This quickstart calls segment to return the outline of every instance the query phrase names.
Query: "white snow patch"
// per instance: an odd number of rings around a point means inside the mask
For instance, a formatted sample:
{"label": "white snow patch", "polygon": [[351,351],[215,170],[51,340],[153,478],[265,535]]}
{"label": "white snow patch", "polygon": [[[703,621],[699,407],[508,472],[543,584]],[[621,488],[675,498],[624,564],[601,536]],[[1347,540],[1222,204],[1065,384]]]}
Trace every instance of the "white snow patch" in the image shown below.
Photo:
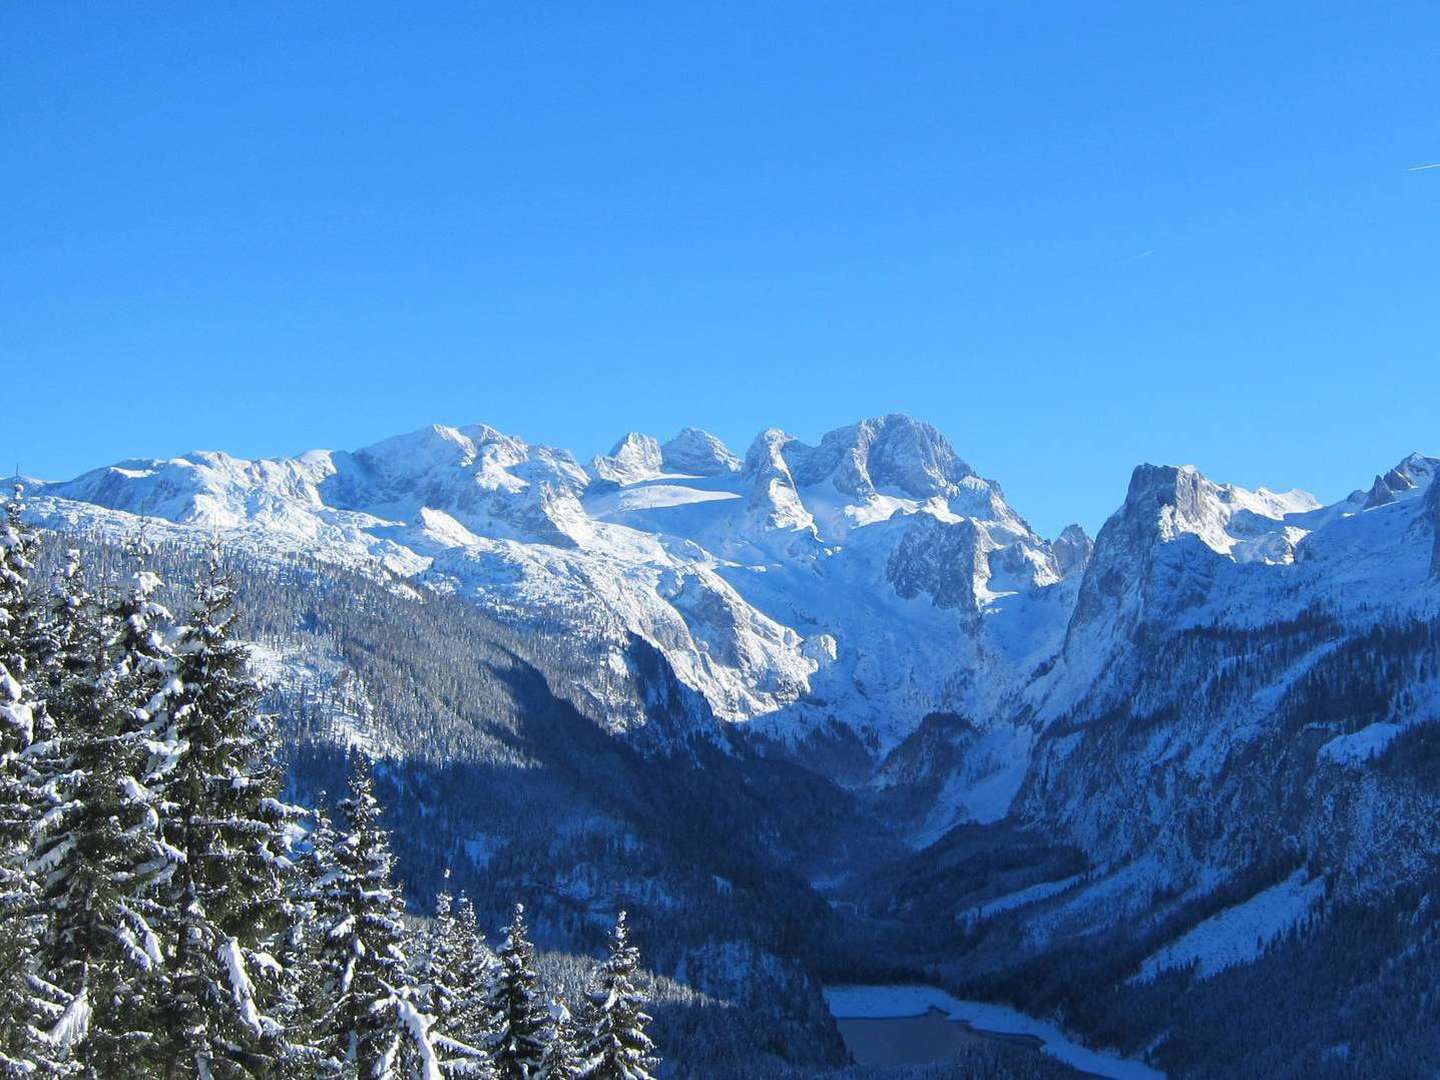
{"label": "white snow patch", "polygon": [[58,1021],[44,1036],[53,1045],[63,1049],[68,1049],[82,1041],[88,1033],[92,1011],[89,1002],[87,988],[82,987],[78,994],[71,999]]}
{"label": "white snow patch", "polygon": [[1113,926],[1148,909],[1155,888],[1167,882],[1168,876],[1156,856],[1145,856],[1092,881],[1061,901],[1054,909],[1035,913],[1028,925],[1026,938],[1033,947],[1044,948],[1053,935],[1078,925],[1089,927]]}
{"label": "white snow patch", "polygon": [[1401,724],[1377,722],[1348,735],[1341,735],[1324,744],[1317,755],[1321,760],[1352,768],[1362,767],[1369,761],[1383,752],[1385,748],[1402,730]]}
{"label": "white snow patch", "polygon": [[239,1011],[242,1023],[248,1028],[258,1033],[262,1031],[260,1017],[254,1002],[254,988],[246,970],[245,963],[238,941],[233,937],[226,940],[219,949],[219,958],[227,970],[233,1000]]}
{"label": "white snow patch", "polygon": [[1307,879],[1304,869],[1295,872],[1284,881],[1257,894],[1252,898],[1210,917],[1146,959],[1132,982],[1147,982],[1163,971],[1198,964],[1197,972],[1201,978],[1208,978],[1232,966],[1247,964],[1257,959],[1269,944],[1299,921],[1325,894],[1324,878]]}
{"label": "white snow patch", "polygon": [[959,919],[966,922],[977,922],[991,917],[996,914],[1043,900],[1062,892],[1083,880],[1084,875],[1077,874],[1060,880],[1043,882],[1001,896],[971,908],[960,914]]}

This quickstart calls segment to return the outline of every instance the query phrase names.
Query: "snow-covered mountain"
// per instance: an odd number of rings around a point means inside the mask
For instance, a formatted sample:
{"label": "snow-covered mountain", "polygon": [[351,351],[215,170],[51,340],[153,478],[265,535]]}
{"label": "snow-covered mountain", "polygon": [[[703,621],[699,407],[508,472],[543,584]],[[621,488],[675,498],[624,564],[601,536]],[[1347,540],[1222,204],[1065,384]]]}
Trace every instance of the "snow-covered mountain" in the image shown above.
{"label": "snow-covered mountain", "polygon": [[1135,470],[1124,504],[1100,530],[1055,669],[1026,690],[1044,716],[1053,717],[1083,701],[1094,712],[1131,693],[1142,640],[1204,627],[1256,628],[1292,620],[1308,611],[1322,610],[1350,631],[1433,612],[1440,597],[1429,586],[1435,530],[1432,485],[1440,460],[1413,453],[1366,491],[1356,491],[1337,504],[1322,507],[1309,493],[1257,491],[1215,484],[1192,467],[1141,466]]}
{"label": "snow-covered mountain", "polygon": [[[878,764],[937,711],[965,718],[964,765],[949,766],[916,836],[929,840],[957,821],[993,821],[1008,813],[1037,752],[1054,766],[1045,733],[1125,703],[1153,707],[1185,686],[1146,682],[1147,641],[1203,627],[1251,628],[1286,622],[1318,608],[1354,631],[1435,608],[1440,560],[1438,460],[1414,454],[1338,504],[1324,507],[1304,492],[1277,493],[1214,483],[1192,467],[1140,466],[1122,505],[1093,541],[1076,525],[1047,541],[928,424],[894,414],[831,431],[813,447],[776,428],[759,433],[742,459],[712,435],[689,427],[667,441],[631,432],[586,466],[565,450],[532,444],[484,425],[428,428],[352,452],[314,451],[289,459],[247,461],[208,451],[168,460],[129,460],[40,488],[34,508],[49,524],[118,536],[134,531],[140,517],[151,531],[194,537],[215,533],[272,557],[303,556],[353,568],[370,566],[471,600],[495,618],[562,643],[594,673],[580,689],[615,730],[635,729],[645,718],[635,696],[614,692],[634,663],[631,644],[637,637],[658,651],[713,718],[795,745],[838,731],[853,734]],[[918,768],[911,749],[904,770],[880,768],[871,782],[883,788]]]}
{"label": "snow-covered mountain", "polygon": [[[1059,1007],[1092,1032],[1183,1073],[1233,1043],[1236,1076],[1274,1059],[1281,1075],[1364,1075],[1315,1071],[1352,1043],[1374,1058],[1394,1035],[1355,1005],[1374,993],[1416,1033],[1434,1029],[1433,972],[1440,969],[1440,786],[1440,459],[1413,454],[1339,502],[1214,482],[1192,467],[1138,466],[1120,505],[1093,540],[1075,525],[1046,540],[928,424],[891,415],[832,431],[813,447],[776,428],[759,433],[743,457],[696,428],[666,439],[633,432],[591,462],[484,427],[432,427],[352,452],[314,451],[292,459],[245,461],[217,452],[121,463],[29,491],[31,513],[50,528],[97,538],[96,552],[143,531],[180,571],[213,533],[244,555],[260,627],[255,656],[304,733],[296,777],[318,789],[340,746],[358,743],[386,756],[412,873],[430,874],[460,856],[474,887],[530,888],[537,863],[504,856],[504,837],[524,833],[545,854],[538,874],[558,921],[585,915],[602,882],[649,908],[671,942],[677,979],[709,935],[765,933],[767,949],[788,951],[796,924],[816,931],[806,949],[840,971],[853,959],[834,943],[886,942],[916,970],[952,972],[1047,1016]],[[1312,987],[1311,1028],[1287,1013],[1255,1018],[1250,1036],[1207,1027],[1298,981]]]}
{"label": "snow-covered mountain", "polygon": [[[1064,582],[1078,580],[1087,542],[1072,531],[1059,553],[1010,508],[997,485],[977,477],[933,427],[893,415],[832,432],[813,448],[776,429],[759,435],[743,461],[712,435],[689,428],[666,442],[633,432],[584,468],[569,452],[530,444],[487,427],[432,427],[350,453],[315,451],[292,459],[247,461],[207,451],[165,461],[126,461],[41,490],[48,513],[81,526],[129,527],[86,507],[119,511],[352,566],[367,562],[465,596],[507,621],[562,628],[603,667],[623,664],[629,634],[654,644],[719,717],[793,737],[829,715],[840,718],[880,749],[894,744],[930,708],[986,711],[997,690],[1054,648],[1065,615]],[[617,701],[616,727],[636,722]]]}

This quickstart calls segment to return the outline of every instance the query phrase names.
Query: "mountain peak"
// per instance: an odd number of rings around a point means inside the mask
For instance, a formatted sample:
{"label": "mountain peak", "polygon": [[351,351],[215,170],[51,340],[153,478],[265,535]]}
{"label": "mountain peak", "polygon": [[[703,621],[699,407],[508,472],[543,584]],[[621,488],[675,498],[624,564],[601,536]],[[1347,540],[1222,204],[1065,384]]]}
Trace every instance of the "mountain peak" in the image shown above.
{"label": "mountain peak", "polygon": [[599,478],[621,484],[633,483],[654,478],[663,473],[663,458],[660,445],[656,439],[648,434],[629,432],[618,441],[609,454],[595,457],[591,463],[591,472]]}
{"label": "mountain peak", "polygon": [[1094,548],[1094,541],[1080,524],[1070,524],[1064,528],[1051,546],[1054,554],[1058,571],[1062,577],[1068,577],[1074,569],[1083,569],[1089,560]]}
{"label": "mountain peak", "polygon": [[742,474],[750,486],[749,513],[763,531],[800,532],[814,532],[815,526],[813,518],[800,499],[788,457],[788,450],[797,443],[793,437],[779,428],[769,428],[757,435],[747,453]]}
{"label": "mountain peak", "polygon": [[713,476],[739,472],[743,462],[717,437],[701,429],[687,426],[661,447],[662,463],[667,470],[688,475]]}
{"label": "mountain peak", "polygon": [[1385,473],[1377,474],[1369,487],[1356,489],[1344,500],[1352,509],[1358,506],[1363,511],[1390,504],[1400,499],[1425,492],[1435,477],[1440,474],[1440,460],[1418,451],[1412,451]]}
{"label": "mountain peak", "polygon": [[808,486],[829,480],[838,491],[859,498],[869,498],[888,488],[914,498],[947,497],[956,493],[959,484],[975,473],[955,452],[947,440],[933,426],[903,414],[890,414],[868,419],[825,433],[818,447],[807,447],[797,442],[787,445],[785,452],[798,485]]}

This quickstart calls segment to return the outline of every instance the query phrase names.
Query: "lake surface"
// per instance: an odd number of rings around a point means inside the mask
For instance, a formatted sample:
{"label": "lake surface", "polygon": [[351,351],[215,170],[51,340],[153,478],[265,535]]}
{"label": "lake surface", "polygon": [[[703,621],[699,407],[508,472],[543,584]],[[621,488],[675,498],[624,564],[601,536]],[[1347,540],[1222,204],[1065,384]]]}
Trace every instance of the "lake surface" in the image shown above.
{"label": "lake surface", "polygon": [[992,1041],[1020,1042],[1039,1052],[1042,1044],[1036,1039],[979,1031],[939,1009],[933,1008],[925,1015],[914,1017],[837,1017],[836,1022],[847,1048],[858,1064],[892,1066],[919,1065],[946,1061],[956,1056],[965,1046]]}
{"label": "lake surface", "polygon": [[964,1047],[979,1042],[999,1040],[1029,1046],[1086,1073],[1115,1080],[1164,1080],[1164,1074],[1138,1061],[1086,1047],[1053,1024],[1026,1015],[1003,1005],[957,999],[940,989],[924,986],[838,986],[826,988],[825,997],[848,1049],[858,1064],[888,1066],[918,1065],[950,1060]]}

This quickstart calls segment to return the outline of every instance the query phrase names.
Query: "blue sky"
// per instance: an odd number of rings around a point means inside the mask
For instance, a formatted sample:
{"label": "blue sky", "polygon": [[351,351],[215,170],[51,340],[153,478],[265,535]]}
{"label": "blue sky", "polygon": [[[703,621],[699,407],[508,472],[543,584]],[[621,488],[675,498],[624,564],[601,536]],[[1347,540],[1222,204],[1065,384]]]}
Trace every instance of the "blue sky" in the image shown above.
{"label": "blue sky", "polygon": [[1193,462],[1218,479],[1343,495],[1414,448],[1440,454],[1440,171],[1415,168],[1440,161],[1440,4],[1367,4],[638,4],[4,5],[0,31],[0,366],[14,395],[0,424],[0,462],[56,479],[120,458],[216,447],[251,456],[360,445],[434,421],[487,423],[589,456],[626,431],[706,426],[742,450],[759,428],[780,425],[807,439],[864,415],[903,410],[931,421],[1043,531],[1104,521],[1138,461]]}

